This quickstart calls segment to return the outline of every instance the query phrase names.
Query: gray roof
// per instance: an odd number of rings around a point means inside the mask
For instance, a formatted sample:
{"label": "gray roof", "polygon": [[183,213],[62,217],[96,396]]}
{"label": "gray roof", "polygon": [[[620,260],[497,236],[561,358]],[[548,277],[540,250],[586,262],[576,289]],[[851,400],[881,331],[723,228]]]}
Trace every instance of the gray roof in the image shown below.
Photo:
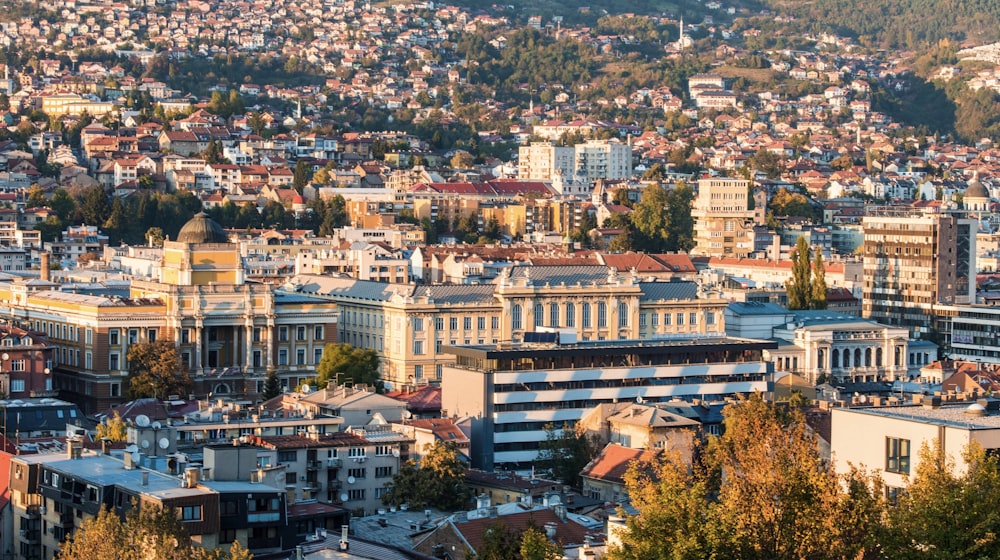
{"label": "gray roof", "polygon": [[785,315],[791,313],[784,307],[775,303],[765,302],[732,302],[726,308],[733,314],[742,316],[755,315]]}
{"label": "gray roof", "polygon": [[598,283],[596,284],[603,285],[608,283],[608,275],[612,268],[602,265],[569,265],[565,266],[515,266],[511,268],[510,278],[529,278],[536,285],[543,285],[547,283],[551,285],[558,285],[562,283],[569,285]]}
{"label": "gray roof", "polygon": [[[304,296],[313,295],[356,300],[384,302],[389,301],[395,293],[407,297],[428,297],[437,303],[446,305],[489,304],[494,303],[495,286],[490,284],[480,285],[442,285],[420,286],[393,284],[339,277],[308,275],[301,275],[294,278],[290,285],[295,287],[293,292]],[[284,288],[286,294],[290,293],[289,286]]]}
{"label": "gray roof", "polygon": [[697,299],[697,284],[693,282],[644,282],[639,284],[642,292],[640,299],[644,301],[667,300],[674,300]]}

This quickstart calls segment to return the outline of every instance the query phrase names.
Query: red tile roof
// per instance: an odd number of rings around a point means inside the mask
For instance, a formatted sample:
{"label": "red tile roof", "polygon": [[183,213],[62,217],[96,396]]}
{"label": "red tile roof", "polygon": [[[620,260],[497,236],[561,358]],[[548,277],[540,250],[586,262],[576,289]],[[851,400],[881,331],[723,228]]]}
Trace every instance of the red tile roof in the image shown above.
{"label": "red tile roof", "polygon": [[597,458],[592,461],[582,472],[580,476],[611,482],[624,483],[624,476],[633,461],[650,462],[655,458],[657,452],[638,449],[627,448],[617,444],[608,444]]}

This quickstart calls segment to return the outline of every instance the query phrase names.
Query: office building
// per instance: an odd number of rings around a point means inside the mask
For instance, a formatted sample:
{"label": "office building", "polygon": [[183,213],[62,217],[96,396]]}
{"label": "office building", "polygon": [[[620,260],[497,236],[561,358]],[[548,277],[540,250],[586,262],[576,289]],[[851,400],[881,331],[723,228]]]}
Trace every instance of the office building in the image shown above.
{"label": "office building", "polygon": [[969,304],[975,301],[975,251],[977,222],[963,213],[938,210],[934,207],[880,207],[871,207],[863,219],[864,235],[864,257],[863,316],[886,325],[908,327],[915,338],[930,335],[935,329],[933,306],[938,304],[951,305]]}
{"label": "office building", "polygon": [[448,346],[443,350],[455,356],[456,364],[445,366],[442,381],[442,411],[471,419],[472,466],[486,470],[527,468],[536,457],[539,443],[546,439],[546,425],[571,426],[595,406],[618,401],[667,402],[675,398],[716,400],[754,392],[771,391],[773,366],[764,360],[763,351],[777,348],[776,342],[719,337],[592,341],[565,344],[557,342],[458,346]]}
{"label": "office building", "polygon": [[746,258],[754,251],[754,240],[753,231],[755,212],[751,206],[750,185],[748,180],[717,177],[699,179],[698,184],[698,192],[692,212],[695,222],[694,236],[696,245],[691,253],[712,257],[731,257]]}

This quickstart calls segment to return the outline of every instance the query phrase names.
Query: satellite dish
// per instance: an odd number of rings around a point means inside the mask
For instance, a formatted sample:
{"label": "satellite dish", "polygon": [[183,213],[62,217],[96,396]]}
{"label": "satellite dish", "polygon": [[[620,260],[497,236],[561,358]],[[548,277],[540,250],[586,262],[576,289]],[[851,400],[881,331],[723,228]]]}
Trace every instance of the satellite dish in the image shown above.
{"label": "satellite dish", "polygon": [[644,400],[642,396],[640,395],[636,397],[636,403],[640,404],[644,403]]}
{"label": "satellite dish", "polygon": [[398,458],[400,455],[400,453],[399,449],[393,449],[392,454],[393,456]]}
{"label": "satellite dish", "polygon": [[135,423],[137,426],[145,428],[150,426],[150,421],[149,417],[143,414],[141,414],[135,417]]}
{"label": "satellite dish", "polygon": [[308,385],[303,385],[301,389],[301,392],[304,394],[309,394],[311,391],[311,387]]}
{"label": "satellite dish", "polygon": [[156,421],[155,421],[153,422],[152,422],[150,426],[155,430],[161,429],[162,425],[160,422]]}
{"label": "satellite dish", "polygon": [[354,484],[356,481],[355,477],[353,476],[349,476],[347,479],[348,484]]}
{"label": "satellite dish", "polygon": [[160,449],[166,449],[169,447],[170,443],[168,439],[169,438],[163,437],[158,440],[158,445]]}
{"label": "satellite dish", "polygon": [[138,452],[138,446],[135,444],[130,444],[125,448],[125,452],[130,453],[134,453]]}
{"label": "satellite dish", "polygon": [[141,457],[140,453],[137,451],[135,451],[131,453],[132,462],[137,463],[140,461]]}
{"label": "satellite dish", "polygon": [[149,440],[143,440],[141,443],[141,447],[144,449],[148,449],[150,446],[151,445]]}
{"label": "satellite dish", "polygon": [[340,500],[343,501],[347,501],[349,496],[348,495],[347,493],[342,493],[340,496]]}
{"label": "satellite dish", "polygon": [[409,410],[404,410],[402,414],[404,419],[411,419],[413,415],[412,414]]}
{"label": "satellite dish", "polygon": [[0,357],[1,358],[4,360],[8,360],[9,358],[9,354],[5,352]]}

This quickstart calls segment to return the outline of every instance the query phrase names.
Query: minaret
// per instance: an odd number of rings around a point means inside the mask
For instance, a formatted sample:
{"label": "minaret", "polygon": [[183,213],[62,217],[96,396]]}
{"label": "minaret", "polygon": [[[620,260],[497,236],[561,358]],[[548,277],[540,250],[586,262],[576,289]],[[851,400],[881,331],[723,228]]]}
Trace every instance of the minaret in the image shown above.
{"label": "minaret", "polygon": [[297,98],[296,120],[300,120],[302,119],[302,115],[301,98]]}
{"label": "minaret", "polygon": [[685,35],[683,17],[681,14],[679,22],[679,32],[678,45],[680,50],[683,50],[684,46],[684,33]]}

